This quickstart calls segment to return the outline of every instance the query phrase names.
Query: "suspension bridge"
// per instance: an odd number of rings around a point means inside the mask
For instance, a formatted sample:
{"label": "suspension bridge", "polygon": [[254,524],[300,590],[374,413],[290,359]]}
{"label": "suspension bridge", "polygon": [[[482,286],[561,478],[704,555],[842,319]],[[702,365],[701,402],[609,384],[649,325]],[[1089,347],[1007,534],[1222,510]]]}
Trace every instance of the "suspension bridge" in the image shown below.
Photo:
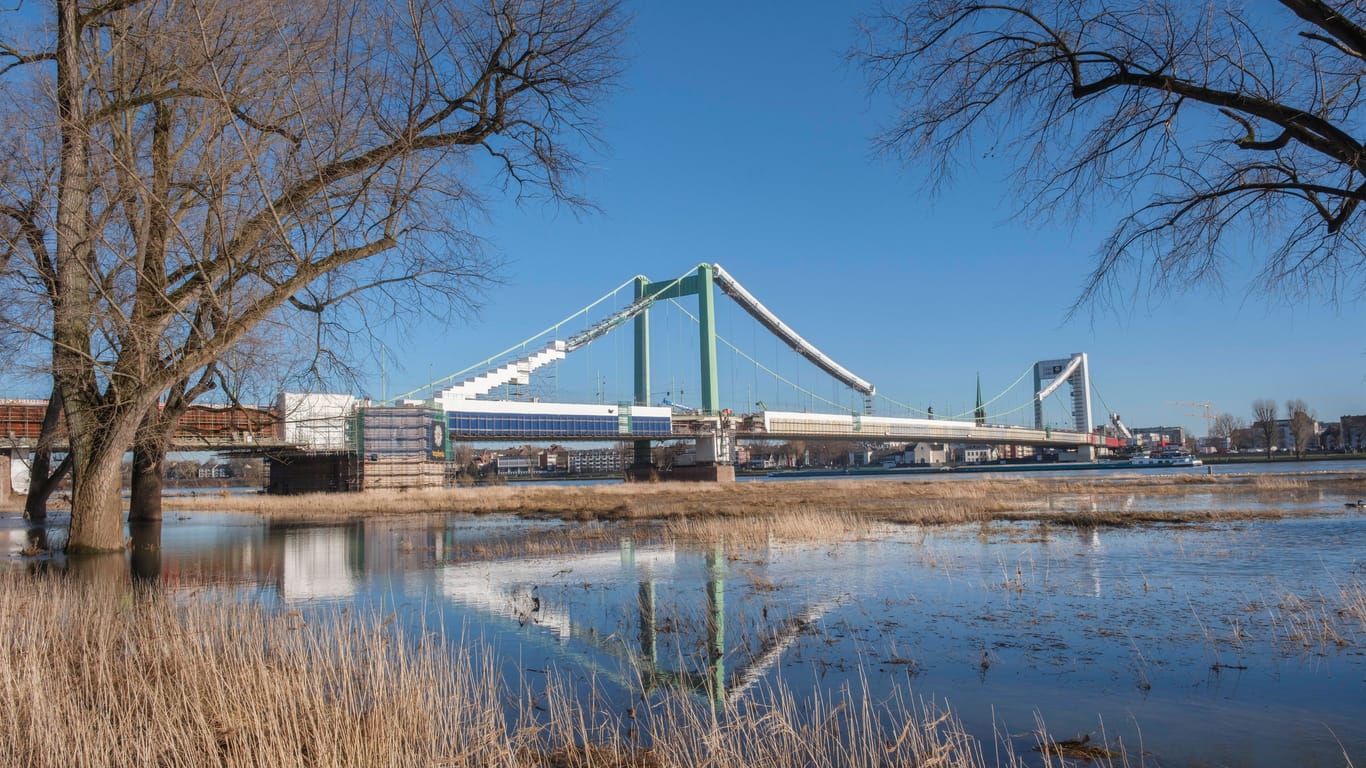
{"label": "suspension bridge", "polygon": [[[437,458],[454,455],[447,448],[455,442],[631,442],[632,474],[653,473],[651,446],[666,440],[695,443],[694,470],[717,473],[730,468],[736,445],[744,441],[810,441],[915,442],[1020,445],[1075,451],[1079,461],[1094,460],[1099,450],[1122,447],[1121,441],[1092,431],[1090,363],[1085,352],[1031,363],[1015,382],[990,400],[979,398],[974,410],[944,418],[892,399],[798,334],[720,265],[704,263],[671,280],[655,281],[638,275],[545,330],[489,358],[394,398],[383,397],[379,414],[351,395],[282,395],[270,406],[195,406],[182,420],[173,440],[177,450],[298,451]],[[559,366],[572,356],[589,355],[595,342],[630,325],[632,395],[612,401],[581,402],[554,392],[548,397],[529,394],[537,377],[556,377]],[[730,299],[753,324],[843,392],[825,399],[761,362],[717,333],[717,292]],[[695,325],[695,365],[680,362],[670,348],[657,361],[687,367],[696,404],[687,406],[673,384],[663,398],[652,390],[652,310],[673,307]],[[718,343],[761,373],[798,391],[809,405],[799,409],[770,408],[751,393],[727,406],[721,396]],[[0,453],[10,456],[16,473],[24,468],[24,458],[39,437],[45,401],[0,401]],[[1032,378],[1027,404],[1003,410],[997,402]],[[1033,424],[1004,424],[998,419],[1013,413],[1018,417],[1032,406]],[[1045,421],[1044,404],[1064,402],[1062,420]],[[66,434],[59,428],[52,446],[63,451]],[[411,423],[396,417],[401,411],[419,417]],[[692,310],[679,300],[695,298]]]}
{"label": "suspension bridge", "polygon": [[[459,441],[508,440],[614,440],[634,442],[634,466],[649,466],[651,441],[684,439],[696,441],[699,464],[728,464],[734,443],[744,440],[812,440],[921,441],[1027,445],[1077,450],[1081,459],[1093,459],[1097,449],[1120,447],[1120,441],[1092,432],[1090,370],[1085,352],[1032,364],[1034,425],[990,424],[982,401],[969,419],[877,414],[879,394],[874,384],[850,371],[797,333],[718,264],[703,264],[674,279],[656,282],[639,275],[546,330],[486,360],[394,398],[388,402],[430,405],[443,414],[449,439]],[[788,349],[861,399],[859,406],[845,407],[835,400],[820,398],[831,412],[772,410],[760,403],[727,408],[720,398],[717,349],[719,339],[743,357],[749,357],[718,335],[715,321],[718,290]],[[550,402],[523,394],[534,376],[629,324],[633,342],[633,398],[612,403]],[[651,310],[668,302],[682,310],[697,326],[699,402],[694,408],[653,400],[651,384]],[[1044,422],[1043,402],[1066,385],[1069,390],[1069,422],[1058,429]],[[590,323],[583,319],[625,288],[632,291],[629,303]],[[696,297],[695,314],[677,300],[687,297]],[[885,398],[900,411],[915,411],[910,406]],[[583,328],[567,332],[576,320]]]}

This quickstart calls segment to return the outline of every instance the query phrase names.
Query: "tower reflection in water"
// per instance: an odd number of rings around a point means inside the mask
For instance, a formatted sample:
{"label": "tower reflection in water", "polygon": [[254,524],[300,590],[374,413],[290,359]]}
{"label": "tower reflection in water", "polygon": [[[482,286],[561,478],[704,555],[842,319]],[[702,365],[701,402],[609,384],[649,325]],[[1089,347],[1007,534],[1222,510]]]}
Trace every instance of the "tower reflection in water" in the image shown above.
{"label": "tower reflection in water", "polygon": [[[750,570],[735,575],[721,544],[698,549],[623,539],[607,548],[566,537],[560,546],[543,543],[564,523],[456,516],[360,521],[333,525],[246,523],[240,518],[205,516],[141,529],[129,562],[137,579],[172,590],[221,588],[236,596],[249,588],[253,600],[278,600],[322,613],[342,607],[398,613],[400,620],[422,630],[440,623],[448,637],[478,636],[524,668],[580,669],[623,690],[681,688],[694,691],[717,705],[735,699],[774,666],[797,637],[837,602],[833,599],[807,606],[753,587]],[[518,552],[589,548],[589,550],[527,555]],[[739,590],[727,600],[728,578]],[[727,633],[727,623],[744,629]]]}

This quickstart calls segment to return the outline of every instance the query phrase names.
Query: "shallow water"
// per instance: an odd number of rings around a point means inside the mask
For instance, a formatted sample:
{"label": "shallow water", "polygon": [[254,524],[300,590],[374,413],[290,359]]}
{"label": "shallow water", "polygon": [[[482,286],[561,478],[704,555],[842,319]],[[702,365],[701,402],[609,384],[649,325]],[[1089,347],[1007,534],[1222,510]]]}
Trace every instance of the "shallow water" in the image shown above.
{"label": "shallow water", "polygon": [[[1346,595],[1366,584],[1366,515],[1343,514],[1341,497],[1309,491],[1282,502],[1322,514],[1273,521],[1083,530],[1015,523],[939,528],[891,527],[857,540],[816,544],[771,543],[757,548],[676,545],[638,532],[633,540],[612,526],[459,515],[410,516],[333,525],[273,524],[248,515],[170,514],[161,529],[162,550],[138,555],[134,568],[186,599],[222,594],[300,610],[314,621],[341,607],[391,614],[410,629],[483,640],[498,651],[508,677],[532,685],[549,670],[600,690],[596,705],[623,710],[646,688],[689,686],[700,696],[740,704],[761,699],[777,679],[801,693],[867,688],[878,701],[892,696],[946,704],[983,740],[1004,739],[1029,758],[1040,721],[1054,738],[1122,742],[1133,765],[1196,766],[1366,765],[1366,629],[1360,616],[1341,613]],[[1268,504],[1264,498],[1198,495],[1106,500],[1133,509]],[[35,564],[14,556],[31,534],[5,530],[12,563]],[[594,541],[562,545],[569,530],[594,533]],[[1077,496],[1052,503],[1082,509],[1092,501]]]}

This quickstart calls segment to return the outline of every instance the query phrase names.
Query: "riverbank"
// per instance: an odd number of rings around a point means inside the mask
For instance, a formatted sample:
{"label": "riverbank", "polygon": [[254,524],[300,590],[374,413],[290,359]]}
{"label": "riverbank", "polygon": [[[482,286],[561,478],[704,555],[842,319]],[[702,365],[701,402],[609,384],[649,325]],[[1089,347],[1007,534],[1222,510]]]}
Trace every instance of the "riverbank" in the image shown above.
{"label": "riverbank", "polygon": [[[997,520],[1031,520],[1067,525],[1121,525],[1154,522],[1183,522],[1280,517],[1290,513],[1276,500],[1294,501],[1296,509],[1303,509],[1306,494],[1323,498],[1321,511],[1342,511],[1344,502],[1366,497],[1366,473],[1310,473],[1289,475],[1134,475],[1077,478],[1015,477],[946,481],[919,479],[854,479],[718,484],[657,483],[604,486],[507,486],[407,492],[294,496],[236,495],[167,499],[168,512],[227,511],[298,520],[356,519],[384,515],[431,513],[509,514],[570,520],[650,521],[761,520],[804,517],[816,513],[869,523],[951,524]],[[1132,497],[1214,494],[1235,497],[1234,503],[1175,505],[1162,509],[1130,509]]]}
{"label": "riverbank", "polygon": [[[855,533],[880,524],[937,525],[999,521],[1029,521],[1066,526],[1125,525],[1275,518],[1316,513],[1358,511],[1343,505],[1366,497],[1366,467],[1360,472],[1327,472],[1159,475],[1131,473],[1059,478],[1037,474],[947,479],[940,477],[842,477],[725,484],[677,483],[582,485],[515,484],[433,490],[282,496],[221,492],[166,496],[167,516],[209,512],[247,513],[278,520],[343,521],[387,516],[437,513],[498,514],[566,520],[657,523],[686,538],[729,532],[732,536],[767,535],[778,530],[793,538],[816,539],[830,532]],[[1181,503],[1134,506],[1134,498],[1220,497],[1220,503]],[[22,496],[0,502],[5,517],[15,517],[22,511]]]}

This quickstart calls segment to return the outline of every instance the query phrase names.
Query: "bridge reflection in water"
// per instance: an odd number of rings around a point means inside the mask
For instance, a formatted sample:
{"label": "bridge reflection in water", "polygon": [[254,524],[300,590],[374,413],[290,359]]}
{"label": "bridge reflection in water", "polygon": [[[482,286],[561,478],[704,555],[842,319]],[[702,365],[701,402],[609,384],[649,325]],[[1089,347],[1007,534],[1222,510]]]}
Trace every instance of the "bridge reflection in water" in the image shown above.
{"label": "bridge reflection in water", "polygon": [[[692,548],[652,541],[573,537],[561,522],[455,516],[359,521],[337,524],[270,523],[232,515],[199,514],[131,528],[127,571],[134,581],[173,593],[255,601],[324,618],[330,611],[346,608],[380,617],[396,611],[400,622],[416,633],[442,631],[449,638],[478,638],[494,647],[512,680],[538,670],[554,669],[607,684],[621,699],[666,689],[689,689],[717,705],[737,700],[781,661],[785,650],[843,600],[840,594],[785,594],[762,549],[746,551],[745,561],[730,561],[723,546]],[[47,532],[37,528],[9,531],[11,549]]]}

